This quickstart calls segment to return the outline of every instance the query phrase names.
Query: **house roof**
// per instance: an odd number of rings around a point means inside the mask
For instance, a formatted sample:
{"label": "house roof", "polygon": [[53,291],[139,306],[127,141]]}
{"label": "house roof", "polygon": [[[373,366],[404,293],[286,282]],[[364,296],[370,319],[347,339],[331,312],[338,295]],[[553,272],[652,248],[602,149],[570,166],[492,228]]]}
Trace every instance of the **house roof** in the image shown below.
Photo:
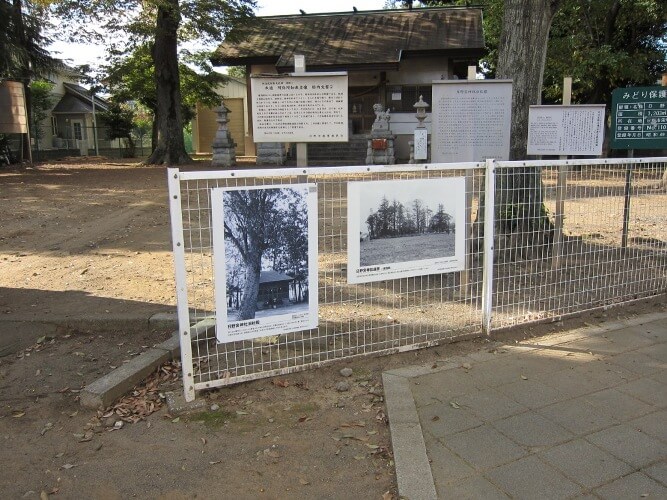
{"label": "house roof", "polygon": [[[90,92],[80,85],[68,83],[64,83],[65,94],[51,112],[57,114],[79,114],[92,113],[92,96]],[[108,101],[95,96],[95,106],[100,111],[108,111]]]}
{"label": "house roof", "polygon": [[402,58],[423,55],[460,55],[481,56],[485,53],[481,8],[421,8],[412,10],[390,10],[344,13],[265,17],[257,18],[253,26],[248,28],[243,41],[235,43],[225,41],[218,48],[211,60],[217,65],[274,64],[279,70],[288,71],[293,67],[294,54],[304,54],[308,69],[365,69],[369,67],[396,67]]}
{"label": "house roof", "polygon": [[272,270],[266,271],[260,271],[260,284],[287,281],[292,281],[293,278],[285,274],[280,273]]}

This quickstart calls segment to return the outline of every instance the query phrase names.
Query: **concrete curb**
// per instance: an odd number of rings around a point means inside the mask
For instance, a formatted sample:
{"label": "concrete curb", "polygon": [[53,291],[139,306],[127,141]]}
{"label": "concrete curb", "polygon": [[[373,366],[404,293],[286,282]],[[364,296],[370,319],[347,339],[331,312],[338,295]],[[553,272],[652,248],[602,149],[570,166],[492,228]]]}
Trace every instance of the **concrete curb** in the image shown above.
{"label": "concrete curb", "polygon": [[382,377],[388,416],[391,424],[390,431],[399,493],[402,498],[431,500],[437,498],[434,482],[425,446],[423,434],[412,393],[407,378],[389,373],[383,373]]}
{"label": "concrete curb", "polygon": [[80,404],[84,407],[94,409],[107,407],[116,399],[124,394],[154,371],[164,362],[180,357],[180,343],[177,331],[171,338],[149,349],[106,375],[86,386],[80,393]]}

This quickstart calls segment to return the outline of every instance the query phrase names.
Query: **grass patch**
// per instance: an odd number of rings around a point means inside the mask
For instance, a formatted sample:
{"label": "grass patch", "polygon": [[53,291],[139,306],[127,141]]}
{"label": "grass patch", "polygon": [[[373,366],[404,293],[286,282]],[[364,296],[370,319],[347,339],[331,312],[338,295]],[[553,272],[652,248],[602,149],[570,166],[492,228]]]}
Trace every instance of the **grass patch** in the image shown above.
{"label": "grass patch", "polygon": [[296,403],[290,406],[290,413],[295,414],[306,414],[315,412],[320,409],[318,404],[311,402],[306,403]]}
{"label": "grass patch", "polygon": [[218,428],[223,426],[225,422],[234,420],[237,416],[236,414],[222,410],[216,411],[208,411],[202,412],[192,417],[193,421],[202,423],[206,426],[212,428]]}

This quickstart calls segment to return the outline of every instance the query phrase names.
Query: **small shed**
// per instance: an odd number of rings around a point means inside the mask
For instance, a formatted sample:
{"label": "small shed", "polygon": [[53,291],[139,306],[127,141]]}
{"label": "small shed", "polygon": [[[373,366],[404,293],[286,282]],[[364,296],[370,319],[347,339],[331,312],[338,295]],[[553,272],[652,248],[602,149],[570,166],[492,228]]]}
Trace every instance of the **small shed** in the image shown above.
{"label": "small shed", "polygon": [[287,302],[289,302],[289,286],[294,279],[288,275],[272,270],[269,270],[260,272],[260,280],[257,304],[259,309],[274,308],[283,306]]}

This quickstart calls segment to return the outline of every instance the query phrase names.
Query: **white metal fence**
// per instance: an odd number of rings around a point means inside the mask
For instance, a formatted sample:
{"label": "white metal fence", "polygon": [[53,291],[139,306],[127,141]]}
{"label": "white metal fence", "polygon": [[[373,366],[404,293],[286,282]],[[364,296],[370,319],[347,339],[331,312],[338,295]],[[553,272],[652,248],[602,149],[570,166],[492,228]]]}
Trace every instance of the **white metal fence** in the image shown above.
{"label": "white metal fence", "polygon": [[[625,160],[588,160],[340,167],[191,172],[168,171],[185,394],[188,400],[194,398],[195,391],[300,370],[340,359],[371,354],[385,354],[434,345],[452,338],[480,334],[513,325],[551,319],[667,292],[667,193],[661,181],[667,158]],[[318,184],[318,279],[319,325],[316,329],[259,339],[217,343],[215,328],[211,209],[211,188],[222,187],[292,184],[306,182]],[[347,182],[354,181],[429,179],[465,177],[466,228],[465,270],[457,272],[356,284],[347,283]]]}

